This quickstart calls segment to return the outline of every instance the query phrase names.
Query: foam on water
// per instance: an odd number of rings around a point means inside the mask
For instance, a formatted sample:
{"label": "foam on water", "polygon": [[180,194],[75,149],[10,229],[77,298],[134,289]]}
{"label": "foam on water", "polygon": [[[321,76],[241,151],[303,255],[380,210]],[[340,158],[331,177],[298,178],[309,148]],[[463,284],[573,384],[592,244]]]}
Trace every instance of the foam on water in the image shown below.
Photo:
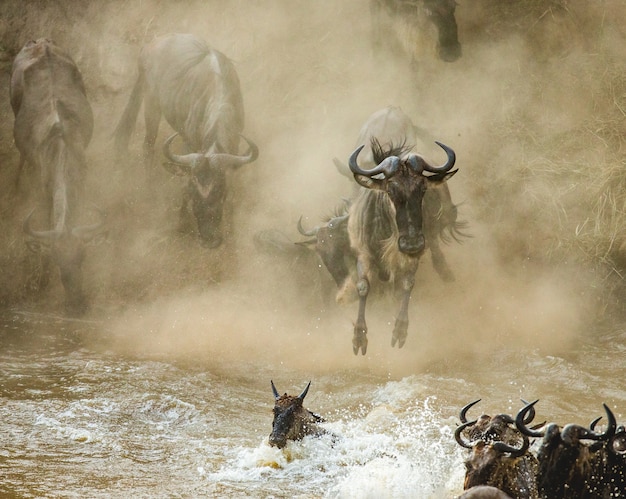
{"label": "foam on water", "polygon": [[464,469],[462,452],[454,440],[454,420],[440,413],[436,407],[436,397],[419,397],[421,387],[412,376],[397,382],[390,382],[371,393],[371,403],[356,414],[340,414],[338,419],[323,424],[329,434],[319,438],[307,437],[297,442],[291,442],[282,450],[270,447],[266,436],[256,447],[235,449],[218,471],[205,475],[212,482],[236,484],[240,486],[246,483],[256,489],[262,482],[271,483],[279,495],[286,493],[333,498],[432,498],[451,497],[461,490]]}

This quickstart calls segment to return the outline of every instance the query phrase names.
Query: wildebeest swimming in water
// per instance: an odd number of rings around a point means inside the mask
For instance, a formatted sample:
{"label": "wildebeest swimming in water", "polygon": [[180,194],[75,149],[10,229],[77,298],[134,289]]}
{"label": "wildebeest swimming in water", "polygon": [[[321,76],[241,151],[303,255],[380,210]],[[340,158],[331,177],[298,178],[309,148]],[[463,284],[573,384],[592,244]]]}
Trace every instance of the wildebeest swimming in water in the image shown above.
{"label": "wildebeest swimming in water", "polygon": [[[458,29],[455,14],[457,4],[456,0],[370,0],[370,6],[373,43],[376,49],[385,43],[394,42],[394,45],[399,45],[400,49],[408,53],[413,63],[417,62],[424,50],[421,46],[425,38],[424,33],[433,29],[437,31],[436,51],[439,59],[446,62],[454,62],[462,56],[462,50],[458,38]],[[392,51],[397,47],[391,46]]]}
{"label": "wildebeest swimming in water", "polygon": [[623,458],[624,449],[620,444],[615,416],[605,403],[604,408],[607,415],[607,429],[602,433],[598,433],[593,430],[597,420],[588,428],[575,424],[568,424],[562,427],[555,423],[544,424],[542,429],[528,428],[528,414],[534,410],[535,401],[523,407],[516,417],[516,427],[527,436],[542,439],[537,454],[539,465],[537,479],[539,497],[554,499],[582,499],[620,497],[626,497],[625,478],[626,462]]}
{"label": "wildebeest swimming in water", "polygon": [[[483,415],[476,420],[467,421],[466,412],[479,401],[475,401],[465,406],[460,413],[461,425],[455,430],[455,440],[463,447],[471,450],[471,454],[465,463],[466,469],[464,488],[468,493],[460,497],[512,497],[518,499],[537,499],[536,477],[537,473],[537,459],[529,451],[529,438],[521,433],[515,426],[515,420],[507,414],[500,414],[493,416]],[[501,491],[499,496],[494,490],[479,489],[481,486],[489,486]],[[533,412],[524,421],[529,422],[534,416]],[[467,433],[467,439],[463,438],[463,433]]]}
{"label": "wildebeest swimming in water", "polygon": [[84,206],[84,180],[86,165],[85,150],[91,139],[93,128],[92,110],[87,98],[81,73],[70,56],[50,40],[41,39],[26,43],[14,60],[10,84],[10,101],[15,116],[14,135],[16,145],[21,155],[20,170],[26,162],[33,167],[40,179],[41,207],[45,211],[49,226],[44,230],[32,230],[29,214],[23,225],[25,231],[32,239],[28,245],[33,249],[49,249],[49,259],[59,267],[61,280],[64,286],[66,311],[71,314],[83,314],[88,306],[83,288],[82,264],[85,250],[85,242],[92,239],[101,231],[102,221],[92,225],[78,225]]}
{"label": "wildebeest swimming in water", "polygon": [[303,401],[307,394],[310,387],[310,381],[301,394],[297,396],[291,396],[286,393],[282,395],[279,394],[272,380],[271,386],[275,401],[275,405],[273,410],[274,416],[272,427],[272,431],[269,437],[269,445],[283,449],[289,440],[299,440],[308,435],[320,436],[326,433],[324,429],[318,426],[318,423],[323,422],[323,418],[303,407]]}
{"label": "wildebeest swimming in water", "polygon": [[[210,248],[218,247],[223,241],[222,225],[227,173],[255,160],[259,154],[257,146],[241,134],[244,127],[244,110],[239,79],[233,64],[226,56],[190,34],[172,34],[157,39],[143,48],[139,57],[138,77],[125,110],[115,132],[118,155],[124,155],[143,99],[146,125],[146,133],[143,146],[145,167],[150,168],[153,162],[155,145],[161,114],[176,132],[165,142],[163,151],[170,163],[163,164],[172,172],[190,177],[183,193],[181,220],[185,219],[189,204],[197,224],[198,232],[203,243]],[[169,148],[178,133],[190,152],[186,154],[173,154]],[[248,149],[244,154],[239,153],[240,136],[247,142]]]}

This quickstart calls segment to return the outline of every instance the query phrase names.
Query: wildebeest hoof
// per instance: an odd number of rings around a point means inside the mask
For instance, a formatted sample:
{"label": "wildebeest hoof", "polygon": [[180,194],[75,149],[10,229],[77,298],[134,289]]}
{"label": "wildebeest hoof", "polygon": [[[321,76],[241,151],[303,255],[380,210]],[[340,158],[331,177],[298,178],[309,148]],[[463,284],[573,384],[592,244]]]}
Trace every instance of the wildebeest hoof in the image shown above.
{"label": "wildebeest hoof", "polygon": [[402,348],[404,345],[407,337],[408,327],[408,321],[395,320],[396,321],[392,336],[391,345],[393,348],[398,342],[398,348]]}
{"label": "wildebeest hoof", "polygon": [[355,328],[353,340],[353,353],[357,356],[360,349],[363,356],[366,354],[368,342],[366,334],[367,330],[363,328],[356,326]]}

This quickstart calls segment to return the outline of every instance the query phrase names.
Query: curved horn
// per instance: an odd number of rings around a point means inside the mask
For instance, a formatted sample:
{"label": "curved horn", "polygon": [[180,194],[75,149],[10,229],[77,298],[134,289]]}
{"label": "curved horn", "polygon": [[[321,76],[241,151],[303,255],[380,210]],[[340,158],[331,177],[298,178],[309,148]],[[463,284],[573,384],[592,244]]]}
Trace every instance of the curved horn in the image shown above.
{"label": "curved horn", "polygon": [[520,457],[525,454],[529,447],[530,443],[528,437],[524,435],[522,447],[518,449],[514,447],[499,441],[492,444],[492,447],[496,450],[503,453],[509,453],[511,458]]}
{"label": "curved horn", "polygon": [[40,231],[36,231],[30,228],[30,220],[35,210],[34,208],[25,219],[23,223],[23,231],[28,235],[34,238],[39,239],[47,239],[45,240],[54,239],[58,239],[62,236],[62,231],[58,230]]}
{"label": "curved horn", "polygon": [[595,427],[597,424],[602,418],[602,416],[599,416],[591,422],[589,427],[591,431],[595,431]]}
{"label": "curved horn", "polygon": [[468,404],[461,409],[459,417],[461,422],[463,423],[467,423],[467,421],[466,414],[469,409],[481,401],[481,399],[477,399],[477,400]]}
{"label": "curved horn", "polygon": [[197,164],[199,160],[203,158],[203,155],[198,153],[192,153],[184,155],[179,155],[175,154],[170,151],[170,143],[180,134],[177,132],[172,135],[165,140],[163,147],[163,153],[166,158],[173,163],[191,168],[196,164]]}
{"label": "curved horn", "polygon": [[254,161],[258,158],[259,150],[257,145],[245,136],[240,134],[240,136],[245,140],[248,145],[248,151],[242,155],[222,153],[208,153],[204,156],[212,163],[235,168]]}
{"label": "curved horn", "polygon": [[445,151],[447,155],[447,160],[444,165],[435,167],[430,165],[424,161],[424,170],[433,173],[445,173],[449,171],[454,165],[456,160],[456,155],[454,150],[442,143],[435,141],[435,143],[441,147]]}
{"label": "curved horn", "polygon": [[607,417],[607,428],[605,432],[600,434],[593,431],[596,425],[600,418],[596,419],[590,426],[588,431],[585,427],[584,432],[581,432],[581,438],[584,438],[592,440],[603,440],[601,441],[609,440],[616,433],[617,427],[615,416],[607,405],[604,402],[603,404]]}
{"label": "curved horn", "polygon": [[302,223],[302,216],[301,216],[298,221],[297,227],[300,234],[308,237],[317,236],[317,235],[319,231],[319,227],[315,227],[315,228],[309,231],[307,231],[303,228]]}
{"label": "curved horn", "polygon": [[271,380],[271,386],[273,394],[276,400],[280,398],[280,396],[273,382],[273,380]]}
{"label": "curved horn", "polygon": [[308,384],[306,387],[303,391],[298,397],[301,401],[305,398],[307,394],[311,384],[311,382],[310,380]]}
{"label": "curved horn", "polygon": [[[527,425],[528,424],[534,419],[535,415],[535,411],[534,406],[531,406],[531,407],[526,418],[524,419],[523,423]],[[523,399],[519,399],[526,405],[530,404],[529,403],[529,402]]]}
{"label": "curved horn", "polygon": [[529,421],[526,415],[532,411],[534,411],[534,406],[538,401],[537,399],[533,402],[528,404],[522,409],[518,413],[516,417],[515,422],[517,429],[524,435],[531,437],[537,438],[541,438],[545,435],[545,431],[539,431],[532,429],[528,428],[526,425]]}
{"label": "curved horn", "polygon": [[469,449],[473,449],[473,446],[471,444],[467,443],[462,439],[461,434],[467,427],[472,426],[476,424],[477,420],[472,420],[474,421],[465,422],[456,429],[454,436],[458,444],[465,448]]}
{"label": "curved horn", "polygon": [[396,171],[401,160],[396,156],[390,156],[386,158],[377,166],[370,170],[364,170],[359,167],[357,162],[357,158],[360,152],[365,146],[361,145],[352,153],[349,159],[349,167],[353,174],[367,177],[371,177],[382,173],[387,177],[392,176]]}

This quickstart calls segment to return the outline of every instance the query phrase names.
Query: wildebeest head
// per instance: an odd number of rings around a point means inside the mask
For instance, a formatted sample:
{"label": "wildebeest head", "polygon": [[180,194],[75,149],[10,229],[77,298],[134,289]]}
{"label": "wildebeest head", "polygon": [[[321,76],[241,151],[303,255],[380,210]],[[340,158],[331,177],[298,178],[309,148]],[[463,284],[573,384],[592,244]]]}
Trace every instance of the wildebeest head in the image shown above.
{"label": "wildebeest head", "polygon": [[[466,490],[483,485],[494,486],[512,496],[517,497],[536,497],[536,484],[535,479],[537,463],[535,458],[528,452],[529,446],[529,440],[527,436],[521,434],[514,426],[515,420],[507,414],[499,414],[495,416],[482,415],[478,420],[467,421],[466,416],[467,410],[479,401],[467,405],[461,410],[460,417],[462,423],[455,432],[455,439],[462,447],[470,449],[472,453],[466,463],[466,472],[464,486]],[[467,430],[468,442],[464,439],[462,435]]]}
{"label": "wildebeest head", "polygon": [[441,166],[432,166],[417,154],[406,154],[407,148],[402,144],[398,146],[390,145],[389,149],[384,150],[374,137],[370,143],[377,166],[370,170],[362,170],[357,163],[357,158],[364,145],[357,148],[350,157],[349,166],[356,180],[361,186],[386,192],[395,212],[395,220],[398,232],[398,248],[402,253],[413,256],[422,255],[426,244],[423,228],[423,211],[422,206],[425,193],[429,186],[443,183],[455,174],[457,170],[450,171],[455,164],[456,158],[454,151],[449,147],[439,142],[435,142],[447,153],[447,162]]}
{"label": "wildebeest head", "polygon": [[83,287],[83,277],[82,266],[85,254],[86,245],[103,235],[104,214],[102,220],[95,224],[69,228],[65,227],[60,230],[33,230],[29,224],[33,213],[32,211],[23,223],[23,230],[31,238],[27,243],[28,248],[35,253],[44,252],[48,254],[52,262],[59,267],[60,276],[65,292],[65,305],[66,311],[69,315],[78,316],[84,314],[87,309],[87,302]]}
{"label": "wildebeest head", "polygon": [[424,5],[429,18],[437,28],[438,34],[438,55],[441,60],[448,62],[453,62],[460,58],[462,53],[461,46],[458,39],[458,30],[455,16],[456,0],[424,0]]}
{"label": "wildebeest head", "polygon": [[[606,404],[603,404],[608,420],[607,428],[604,433],[596,433],[593,429],[593,424],[588,428],[575,424],[571,424],[561,427],[555,423],[543,425],[543,429],[527,428],[528,419],[526,415],[532,410],[536,400],[523,408],[516,417],[516,426],[524,435],[542,439],[541,444],[537,452],[537,457],[539,464],[537,481],[539,490],[543,497],[571,497],[565,495],[565,490],[583,490],[588,486],[593,474],[592,468],[596,452],[603,447],[602,443],[609,442],[616,432],[616,421],[613,414]],[[594,441],[593,446],[582,441]]]}
{"label": "wildebeest head", "polygon": [[306,435],[322,433],[322,430],[315,425],[323,420],[321,417],[304,408],[303,401],[310,387],[310,382],[299,396],[291,396],[286,393],[281,396],[276,389],[272,380],[271,383],[272,390],[275,398],[274,415],[272,426],[272,431],[269,437],[269,444],[281,449],[286,446],[288,440],[298,440],[302,438]]}
{"label": "wildebeest head", "polygon": [[317,226],[310,230],[305,230],[302,224],[302,218],[299,219],[297,227],[300,234],[312,238],[298,244],[312,247],[318,255],[333,278],[338,287],[342,286],[349,275],[348,266],[345,259],[351,257],[349,237],[347,227],[348,219],[347,202],[344,211],[333,216],[323,225]]}
{"label": "wildebeest head", "polygon": [[222,242],[222,222],[224,203],[226,192],[226,172],[237,168],[243,165],[254,161],[258,156],[258,147],[250,140],[242,136],[248,145],[248,151],[242,155],[229,154],[219,152],[191,153],[183,155],[173,154],[170,149],[170,144],[178,134],[176,132],[166,140],[163,147],[164,154],[170,162],[163,165],[170,171],[178,175],[185,175],[189,177],[186,196],[191,201],[192,211],[196,220],[200,237],[207,246],[211,248],[218,247]]}

